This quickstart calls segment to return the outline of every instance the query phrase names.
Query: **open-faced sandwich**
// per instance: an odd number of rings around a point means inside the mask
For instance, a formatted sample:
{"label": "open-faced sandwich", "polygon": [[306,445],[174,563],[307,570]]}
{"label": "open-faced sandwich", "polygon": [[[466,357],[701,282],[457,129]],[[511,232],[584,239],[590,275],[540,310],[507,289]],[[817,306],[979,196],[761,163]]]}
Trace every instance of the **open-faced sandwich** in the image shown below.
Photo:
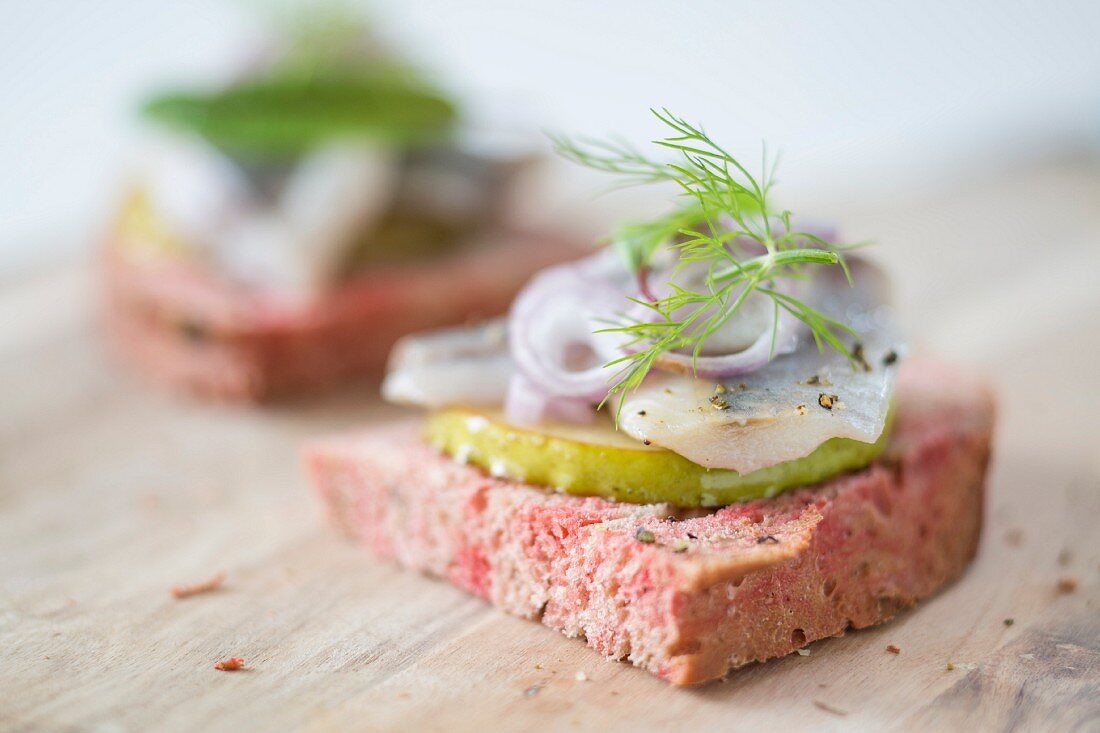
{"label": "open-faced sandwich", "polygon": [[309,474],[336,524],[381,555],[442,577],[516,615],[541,621],[613,658],[627,660],[679,685],[719,678],[738,666],[791,653],[815,640],[883,622],[959,575],[977,551],[993,416],[992,397],[980,381],[949,367],[908,357],[881,270],[826,231],[797,228],[789,213],[773,208],[771,173],[754,174],[693,124],[659,111],[670,136],[657,142],[675,157],[664,163],[620,145],[559,143],[559,149],[575,160],[643,182],[674,182],[683,194],[672,212],[652,221],[627,224],[612,235],[613,246],[580,261],[543,270],[526,285],[504,321],[407,338],[395,350],[383,389],[387,399],[430,409],[426,422],[380,428],[318,442],[307,449]]}
{"label": "open-faced sandwich", "polygon": [[551,235],[519,230],[507,224],[506,199],[516,177],[534,158],[521,129],[495,133],[461,118],[453,102],[420,74],[353,25],[337,22],[302,27],[295,36],[273,43],[244,73],[214,89],[163,94],[144,106],[151,133],[108,236],[106,252],[107,321],[112,339],[124,356],[150,374],[181,387],[220,397],[262,399],[302,391],[383,367],[390,348],[401,334],[503,313],[519,287],[538,269],[578,253]]}

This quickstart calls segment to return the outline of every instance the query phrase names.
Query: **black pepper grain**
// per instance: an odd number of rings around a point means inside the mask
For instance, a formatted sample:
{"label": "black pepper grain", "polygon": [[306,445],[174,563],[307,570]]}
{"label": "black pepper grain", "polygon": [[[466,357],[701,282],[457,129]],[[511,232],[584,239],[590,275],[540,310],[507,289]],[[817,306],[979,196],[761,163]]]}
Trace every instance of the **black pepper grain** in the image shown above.
{"label": "black pepper grain", "polygon": [[178,323],[178,329],[183,338],[190,343],[198,344],[206,342],[209,338],[209,334],[206,328],[200,324],[189,320]]}
{"label": "black pepper grain", "polygon": [[871,367],[865,357],[863,343],[858,342],[853,345],[852,356],[855,361],[864,371],[869,372],[871,371]]}

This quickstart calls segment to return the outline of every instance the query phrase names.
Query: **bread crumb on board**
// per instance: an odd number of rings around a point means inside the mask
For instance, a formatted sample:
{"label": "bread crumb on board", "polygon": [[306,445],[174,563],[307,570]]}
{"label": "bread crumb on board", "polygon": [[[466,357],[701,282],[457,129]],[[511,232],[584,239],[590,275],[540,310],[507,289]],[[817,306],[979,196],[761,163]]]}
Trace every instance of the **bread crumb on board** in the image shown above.
{"label": "bread crumb on board", "polygon": [[193,584],[173,586],[170,591],[173,598],[181,599],[196,595],[213,591],[219,588],[225,580],[225,572],[220,572],[206,580]]}
{"label": "bread crumb on board", "polygon": [[1056,586],[1059,593],[1066,594],[1074,593],[1077,589],[1078,585],[1078,581],[1074,578],[1069,576],[1064,576],[1059,578]]}
{"label": "bread crumb on board", "polygon": [[900,654],[901,650],[899,647],[893,644],[890,644],[885,647],[886,651],[895,655]]}
{"label": "bread crumb on board", "polygon": [[245,665],[245,661],[243,658],[235,657],[231,657],[218,662],[214,665],[214,669],[221,671],[237,671],[243,669]]}
{"label": "bread crumb on board", "polygon": [[847,712],[820,700],[814,699],[816,700],[812,700],[813,705],[824,711],[837,716],[847,716]]}

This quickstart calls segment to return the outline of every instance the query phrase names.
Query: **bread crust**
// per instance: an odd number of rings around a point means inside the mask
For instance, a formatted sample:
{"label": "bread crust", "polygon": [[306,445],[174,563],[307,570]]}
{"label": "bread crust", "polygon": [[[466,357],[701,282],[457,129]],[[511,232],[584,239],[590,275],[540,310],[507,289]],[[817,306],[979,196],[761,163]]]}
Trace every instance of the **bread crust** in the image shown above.
{"label": "bread crust", "polygon": [[[982,522],[983,492],[993,424],[993,399],[977,379],[930,362],[905,364],[899,380],[898,416],[887,451],[869,468],[779,496],[688,516],[666,504],[634,505],[563,495],[517,482],[488,477],[474,467],[456,463],[422,443],[415,425],[379,429],[318,442],[305,450],[308,472],[334,523],[380,555],[446,579],[508,611],[582,638],[604,655],[629,661],[679,686],[720,678],[738,666],[785,655],[815,640],[882,623],[959,576],[976,553]],[[655,541],[643,543],[634,536],[644,526]]]}

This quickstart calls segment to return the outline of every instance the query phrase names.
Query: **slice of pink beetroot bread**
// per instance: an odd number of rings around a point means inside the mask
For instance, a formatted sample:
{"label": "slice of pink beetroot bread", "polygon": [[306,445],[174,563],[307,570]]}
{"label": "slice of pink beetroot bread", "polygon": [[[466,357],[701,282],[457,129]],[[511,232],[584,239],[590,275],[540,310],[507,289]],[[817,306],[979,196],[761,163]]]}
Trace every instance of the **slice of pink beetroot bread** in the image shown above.
{"label": "slice of pink beetroot bread", "polygon": [[304,300],[230,281],[190,262],[142,257],[110,246],[104,256],[104,320],[110,345],[119,356],[145,374],[180,390],[225,400],[266,401],[319,390],[380,372],[395,341],[407,333],[453,325],[506,312],[517,290],[536,271],[579,254],[580,244],[547,232],[499,230],[433,259],[416,259],[368,268],[353,278]]}
{"label": "slice of pink beetroot bread", "polygon": [[308,470],[335,523],[380,555],[447,579],[509,612],[586,639],[589,646],[610,657],[626,660],[676,684],[692,684],[721,677],[734,667],[790,653],[811,641],[883,622],[959,575],[976,552],[982,520],[983,483],[989,454],[993,415],[992,398],[980,382],[937,364],[906,363],[899,381],[897,419],[887,453],[867,469],[777,497],[703,512],[685,512],[664,504],[634,505],[563,495],[522,483],[491,478],[475,468],[454,462],[420,441],[416,425],[383,428],[317,443],[307,449]]}

